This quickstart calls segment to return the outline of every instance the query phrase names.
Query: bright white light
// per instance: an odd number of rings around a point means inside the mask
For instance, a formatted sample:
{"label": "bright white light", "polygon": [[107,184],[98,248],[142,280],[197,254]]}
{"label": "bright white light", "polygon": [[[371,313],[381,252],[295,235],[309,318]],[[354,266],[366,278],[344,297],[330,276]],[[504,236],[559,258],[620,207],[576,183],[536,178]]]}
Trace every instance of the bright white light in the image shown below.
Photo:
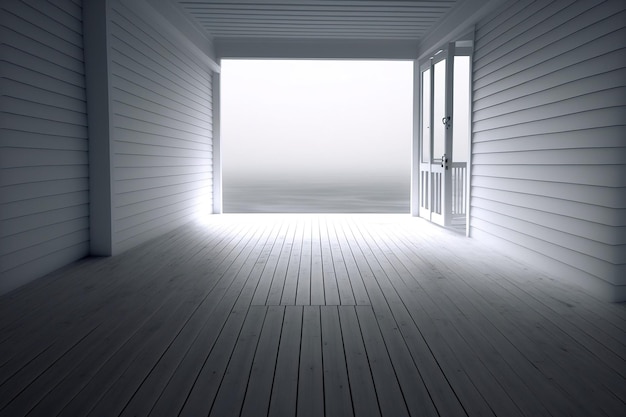
{"label": "bright white light", "polygon": [[222,147],[223,177],[226,183],[233,178],[251,178],[270,177],[285,180],[292,178],[318,179],[355,178],[401,178],[408,181],[410,169],[410,147],[412,131],[412,61],[341,61],[223,60],[221,77]]}

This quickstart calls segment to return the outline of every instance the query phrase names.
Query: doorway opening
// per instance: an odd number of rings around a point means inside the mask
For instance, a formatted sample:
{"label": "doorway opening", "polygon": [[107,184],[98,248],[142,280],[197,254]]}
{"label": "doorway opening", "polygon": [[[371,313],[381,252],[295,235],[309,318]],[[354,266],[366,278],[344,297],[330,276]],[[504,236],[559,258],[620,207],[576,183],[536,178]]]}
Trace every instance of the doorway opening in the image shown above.
{"label": "doorway opening", "polygon": [[413,106],[413,61],[307,60],[222,60],[220,80],[220,110],[223,213],[257,212],[368,213],[409,213]]}
{"label": "doorway opening", "polygon": [[422,61],[419,68],[420,95],[419,130],[419,187],[419,215],[432,222],[463,233],[468,234],[471,125],[471,42],[459,41],[447,45],[432,56]]}

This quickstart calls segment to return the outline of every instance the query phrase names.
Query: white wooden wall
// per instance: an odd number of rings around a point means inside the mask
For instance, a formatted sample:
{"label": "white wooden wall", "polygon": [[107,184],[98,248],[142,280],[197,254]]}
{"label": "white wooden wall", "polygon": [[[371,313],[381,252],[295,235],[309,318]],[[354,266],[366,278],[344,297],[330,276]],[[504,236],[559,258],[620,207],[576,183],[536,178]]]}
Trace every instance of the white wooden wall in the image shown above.
{"label": "white wooden wall", "polygon": [[151,22],[148,15],[142,15],[117,1],[113,1],[110,28],[111,107],[112,129],[111,135],[112,157],[112,211],[113,253],[118,253],[194,218],[203,210],[211,213],[212,129],[212,74],[207,65],[187,48],[181,47],[176,39],[163,34],[156,22]]}
{"label": "white wooden wall", "polygon": [[491,242],[546,268],[565,279],[583,285],[601,297],[626,300],[626,137],[624,130],[626,119],[626,2],[617,0],[553,1],[513,0],[477,25],[474,61],[473,166],[471,212],[471,235],[478,239]]}
{"label": "white wooden wall", "polygon": [[86,255],[89,249],[88,168],[88,152],[84,79],[81,9],[80,1],[64,0],[45,1],[37,0],[1,0],[0,5],[0,233],[0,294]]}

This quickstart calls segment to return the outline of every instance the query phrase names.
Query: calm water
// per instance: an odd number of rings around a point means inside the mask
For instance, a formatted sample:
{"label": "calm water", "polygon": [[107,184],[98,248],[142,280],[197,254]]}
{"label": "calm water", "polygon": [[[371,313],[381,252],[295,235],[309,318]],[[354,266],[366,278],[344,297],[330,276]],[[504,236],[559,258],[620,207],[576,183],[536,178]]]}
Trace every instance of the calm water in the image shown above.
{"label": "calm water", "polygon": [[223,192],[224,212],[229,213],[300,213],[305,212],[328,213],[409,213],[409,185],[405,183],[394,182],[371,184],[359,184],[313,183],[305,182],[286,184],[277,182],[271,183],[266,182],[254,184],[231,184],[225,183]]}

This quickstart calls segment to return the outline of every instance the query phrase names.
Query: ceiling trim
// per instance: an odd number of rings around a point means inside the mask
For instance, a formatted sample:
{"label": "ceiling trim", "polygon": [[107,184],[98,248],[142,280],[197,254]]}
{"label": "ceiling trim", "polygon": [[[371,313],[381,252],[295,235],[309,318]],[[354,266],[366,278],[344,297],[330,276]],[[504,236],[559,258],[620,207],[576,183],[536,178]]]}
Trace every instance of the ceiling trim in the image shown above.
{"label": "ceiling trim", "polygon": [[417,41],[407,40],[390,40],[374,39],[370,40],[360,39],[349,40],[345,39],[256,39],[220,38],[215,41],[218,58],[299,59],[331,59],[414,60],[417,55]]}

